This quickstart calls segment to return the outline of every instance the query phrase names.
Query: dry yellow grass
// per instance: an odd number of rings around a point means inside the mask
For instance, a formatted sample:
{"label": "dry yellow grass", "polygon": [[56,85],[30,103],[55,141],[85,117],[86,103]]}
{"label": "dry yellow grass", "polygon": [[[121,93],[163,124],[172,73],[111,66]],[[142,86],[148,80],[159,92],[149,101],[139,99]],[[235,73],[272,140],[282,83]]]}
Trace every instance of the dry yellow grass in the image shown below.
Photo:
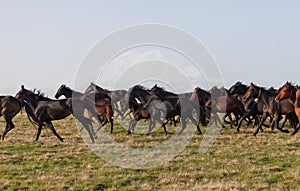
{"label": "dry yellow grass", "polygon": [[[29,123],[24,114],[18,116],[14,119],[16,127],[7,136],[4,142],[0,143],[0,190],[174,190],[300,190],[300,153],[299,149],[300,143],[300,133],[294,136],[276,131],[271,133],[269,129],[253,138],[252,133],[253,129],[243,127],[240,133],[236,134],[234,129],[227,127],[223,129],[211,148],[205,154],[199,155],[198,151],[203,135],[195,135],[188,146],[177,156],[172,160],[162,165],[143,170],[126,169],[112,165],[95,155],[83,142],[72,117],[54,123],[59,134],[64,138],[65,142],[61,143],[50,131],[43,131],[38,142],[33,142],[36,129]],[[137,135],[127,136],[124,128],[116,125],[112,137],[116,141],[135,148],[154,147],[171,136],[165,136],[162,129],[158,129],[151,136]],[[2,130],[4,125],[2,119],[0,123]],[[169,127],[170,131],[174,133],[174,127]]]}

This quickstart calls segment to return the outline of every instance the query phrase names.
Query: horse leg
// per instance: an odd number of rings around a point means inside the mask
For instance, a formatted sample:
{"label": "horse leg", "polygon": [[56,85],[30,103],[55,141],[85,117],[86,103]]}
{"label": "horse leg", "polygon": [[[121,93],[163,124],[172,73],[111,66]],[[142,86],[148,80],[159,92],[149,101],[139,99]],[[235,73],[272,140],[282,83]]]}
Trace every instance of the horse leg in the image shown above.
{"label": "horse leg", "polygon": [[274,118],[275,126],[276,128],[282,132],[286,133],[290,133],[289,132],[287,129],[283,129],[279,127],[279,116],[277,115],[275,115],[275,120]]}
{"label": "horse leg", "polygon": [[[92,122],[87,118],[83,116],[76,116],[76,119],[79,120],[79,121],[87,131],[92,142],[94,143],[94,137],[95,133],[92,126]],[[101,126],[100,126],[97,131],[101,129]]]}
{"label": "horse leg", "polygon": [[161,123],[162,126],[164,130],[166,136],[168,134],[165,126],[168,122],[168,121],[164,123],[159,117],[158,119],[157,119],[159,123]]}
{"label": "horse leg", "polygon": [[299,122],[296,127],[292,134],[290,135],[295,135],[298,131],[300,128],[300,122]]}
{"label": "horse leg", "polygon": [[186,127],[186,117],[182,117],[181,122],[181,126],[182,126],[180,131],[179,131],[178,135],[180,135]]}
{"label": "horse leg", "polygon": [[267,118],[267,114],[265,113],[264,113],[258,125],[258,126],[253,134],[255,137],[259,131],[260,130],[262,130],[262,125]]}
{"label": "horse leg", "polygon": [[154,129],[155,125],[155,119],[151,118],[149,125],[148,133],[146,134],[147,136],[150,135],[151,131]]}
{"label": "horse leg", "polygon": [[12,118],[5,119],[6,121],[6,127],[1,137],[1,141],[3,141],[6,134],[15,127],[11,119]]}
{"label": "horse leg", "polygon": [[38,125],[38,128],[37,133],[35,141],[37,142],[41,133],[42,129],[42,125],[43,126],[40,122]]}
{"label": "horse leg", "polygon": [[240,130],[240,126],[241,128],[242,123],[246,118],[250,116],[251,115],[247,113],[245,114],[243,115],[245,116],[242,116],[236,130],[236,132],[239,132]]}
{"label": "horse leg", "polygon": [[194,116],[190,115],[189,118],[194,125],[195,125],[197,129],[199,134],[202,134],[199,124],[193,117]]}
{"label": "horse leg", "polygon": [[127,135],[128,133],[128,135],[132,133],[134,130],[135,125],[136,127],[137,121],[134,119],[132,119],[129,124],[128,131]]}
{"label": "horse leg", "polygon": [[53,122],[47,122],[47,124],[50,129],[55,136],[62,142],[63,142],[63,138],[59,136],[54,127],[52,123]]}

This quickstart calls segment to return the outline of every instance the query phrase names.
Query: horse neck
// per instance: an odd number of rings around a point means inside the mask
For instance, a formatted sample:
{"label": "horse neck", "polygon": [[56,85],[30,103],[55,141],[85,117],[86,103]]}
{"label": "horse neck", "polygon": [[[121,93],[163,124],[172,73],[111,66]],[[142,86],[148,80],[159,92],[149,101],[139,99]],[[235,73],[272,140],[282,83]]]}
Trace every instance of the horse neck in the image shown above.
{"label": "horse neck", "polygon": [[26,97],[25,101],[26,100],[33,108],[36,108],[38,106],[38,102],[41,101],[47,101],[52,100],[46,97],[40,96],[42,95],[37,95],[31,94],[30,96]]}
{"label": "horse neck", "polygon": [[266,90],[262,89],[259,91],[261,91],[259,97],[257,98],[261,99],[261,100],[264,104],[269,105],[274,99],[275,101],[275,95],[270,95]]}

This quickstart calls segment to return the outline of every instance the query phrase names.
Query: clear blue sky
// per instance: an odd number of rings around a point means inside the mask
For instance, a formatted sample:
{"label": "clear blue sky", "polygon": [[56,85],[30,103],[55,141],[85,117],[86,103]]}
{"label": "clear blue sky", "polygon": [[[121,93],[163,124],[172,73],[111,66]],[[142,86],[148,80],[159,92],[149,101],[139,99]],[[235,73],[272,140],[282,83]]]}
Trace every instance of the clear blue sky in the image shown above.
{"label": "clear blue sky", "polygon": [[48,1],[14,0],[6,1],[2,0],[0,4],[0,63],[1,67],[0,74],[0,94],[14,94],[20,89],[20,85],[24,84],[29,88],[37,88],[42,90],[51,97],[60,84],[65,83],[72,86],[78,68],[82,60],[90,48],[99,40],[112,32],[129,25],[145,23],[158,23],[176,26],[192,34],[207,46],[219,64],[227,87],[238,81],[248,83],[252,81],[260,85],[280,87],[288,80],[300,85],[300,2],[295,0],[281,1],[229,1],[167,1],[143,1],[139,0],[121,1],[58,1],[54,0]]}

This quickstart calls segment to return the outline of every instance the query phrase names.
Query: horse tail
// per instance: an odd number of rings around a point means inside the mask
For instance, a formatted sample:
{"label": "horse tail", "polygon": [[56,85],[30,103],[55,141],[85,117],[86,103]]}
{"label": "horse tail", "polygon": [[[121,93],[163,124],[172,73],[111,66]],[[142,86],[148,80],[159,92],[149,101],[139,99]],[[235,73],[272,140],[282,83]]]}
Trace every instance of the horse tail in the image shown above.
{"label": "horse tail", "polygon": [[23,101],[20,101],[22,107],[24,107],[28,118],[30,122],[33,126],[37,125],[39,122],[39,121],[35,115],[31,107],[27,102],[22,100]]}

